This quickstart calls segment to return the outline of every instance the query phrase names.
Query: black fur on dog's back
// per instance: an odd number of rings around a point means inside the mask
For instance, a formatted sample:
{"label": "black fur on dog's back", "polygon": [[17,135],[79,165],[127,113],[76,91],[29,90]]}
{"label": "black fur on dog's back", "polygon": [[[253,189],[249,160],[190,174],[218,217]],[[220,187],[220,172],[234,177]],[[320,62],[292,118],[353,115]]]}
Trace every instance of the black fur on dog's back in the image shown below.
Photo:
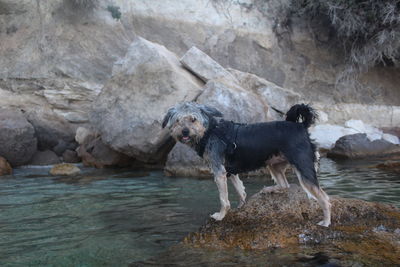
{"label": "black fur on dog's back", "polygon": [[292,106],[288,112],[286,114],[286,121],[296,122],[299,123],[301,122],[304,126],[305,128],[309,128],[312,124],[314,124],[316,119],[318,118],[317,114],[314,109],[310,106],[305,104],[297,104],[293,106]]}
{"label": "black fur on dog's back", "polygon": [[233,132],[236,137],[235,144],[238,146],[233,154],[225,156],[225,167],[228,173],[234,174],[251,171],[255,170],[263,166],[268,159],[275,155],[283,154],[290,164],[294,165],[301,174],[305,181],[317,186],[319,185],[317,178],[314,164],[316,161],[315,153],[316,149],[315,145],[311,142],[307,128],[315,122],[316,117],[315,112],[310,106],[303,104],[294,105],[288,112],[286,121],[278,121],[252,124],[242,125],[236,131],[232,130],[227,132]]}

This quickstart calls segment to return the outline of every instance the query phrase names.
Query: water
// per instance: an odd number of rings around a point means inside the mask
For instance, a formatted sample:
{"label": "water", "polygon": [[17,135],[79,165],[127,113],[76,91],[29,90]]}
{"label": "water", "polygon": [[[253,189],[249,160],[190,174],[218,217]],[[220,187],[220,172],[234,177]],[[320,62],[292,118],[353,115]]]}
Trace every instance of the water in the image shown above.
{"label": "water", "polygon": [[[85,169],[82,175],[73,178],[49,177],[47,168],[26,168],[15,170],[14,177],[0,179],[0,266],[126,266],[133,263],[151,263],[150,259],[160,257],[176,244],[188,233],[196,230],[203,224],[210,213],[218,210],[219,206],[217,190],[212,179],[178,178],[165,177],[162,173],[157,171],[148,173],[119,170],[101,170]],[[329,194],[390,203],[400,207],[400,175],[392,172],[371,168],[373,162],[337,163],[323,158],[319,177],[322,185]],[[201,256],[195,260],[197,264],[209,262],[212,254],[217,258],[230,259],[232,263],[251,261],[256,256],[249,252],[228,251],[217,255],[213,252],[200,251]],[[270,179],[252,178],[243,180],[249,196],[261,189],[263,185],[271,185]],[[263,253],[258,259],[271,262],[288,256],[274,252]],[[183,266],[191,264],[192,256],[181,255]],[[234,207],[237,203],[233,188],[230,186],[230,198]]]}

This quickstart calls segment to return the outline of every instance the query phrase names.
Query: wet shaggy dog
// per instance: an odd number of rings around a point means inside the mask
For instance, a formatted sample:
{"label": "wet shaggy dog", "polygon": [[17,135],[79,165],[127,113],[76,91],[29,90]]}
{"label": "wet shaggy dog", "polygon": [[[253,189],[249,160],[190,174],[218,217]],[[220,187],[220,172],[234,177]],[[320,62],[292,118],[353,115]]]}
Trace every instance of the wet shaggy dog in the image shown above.
{"label": "wet shaggy dog", "polygon": [[175,140],[191,147],[207,162],[214,175],[214,179],[218,188],[221,207],[220,211],[210,216],[216,220],[222,220],[230,208],[230,203],[228,198],[227,179],[231,180],[240,198],[239,208],[245,203],[246,199],[245,187],[237,174],[251,171],[267,166],[276,185],[265,190],[270,191],[289,187],[285,174],[286,169],[291,165],[294,169],[301,185],[310,198],[316,199],[323,211],[324,217],[318,224],[327,227],[331,224],[331,206],[328,195],[320,188],[316,173],[318,154],[314,145],[309,138],[308,128],[314,123],[316,116],[314,111],[310,106],[302,104],[295,105],[286,113],[286,121],[279,121],[249,124],[241,124],[219,119],[224,115],[215,108],[191,102],[186,102],[169,109],[163,120],[162,127],[167,127]]}

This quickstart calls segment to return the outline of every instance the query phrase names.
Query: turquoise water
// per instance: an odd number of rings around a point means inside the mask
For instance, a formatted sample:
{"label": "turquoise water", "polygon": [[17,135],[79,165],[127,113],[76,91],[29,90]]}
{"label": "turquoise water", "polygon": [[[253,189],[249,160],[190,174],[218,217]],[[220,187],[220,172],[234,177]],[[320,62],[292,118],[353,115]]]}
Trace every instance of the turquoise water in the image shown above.
{"label": "turquoise water", "polygon": [[[148,172],[150,173],[125,170],[101,170],[85,169],[81,175],[72,178],[52,177],[47,174],[49,169],[45,168],[26,168],[15,170],[14,176],[0,179],[0,266],[119,266],[151,264],[151,259],[159,257],[175,245],[188,233],[197,229],[204,223],[208,216],[219,208],[217,190],[212,179],[178,178],[165,177],[161,171]],[[400,174],[371,168],[373,164],[368,162],[336,163],[328,159],[323,159],[321,164],[320,179],[322,185],[329,194],[385,202],[400,206]],[[264,187],[271,184],[270,178],[243,179],[249,196]],[[226,254],[219,257],[228,258],[241,257],[245,260],[254,256],[244,252]],[[182,266],[192,264],[190,256],[182,255]],[[278,259],[283,255],[273,254],[263,254],[262,258],[269,257],[271,261]],[[233,190],[230,186],[230,198],[234,207],[237,201]],[[211,258],[205,254],[204,265]]]}

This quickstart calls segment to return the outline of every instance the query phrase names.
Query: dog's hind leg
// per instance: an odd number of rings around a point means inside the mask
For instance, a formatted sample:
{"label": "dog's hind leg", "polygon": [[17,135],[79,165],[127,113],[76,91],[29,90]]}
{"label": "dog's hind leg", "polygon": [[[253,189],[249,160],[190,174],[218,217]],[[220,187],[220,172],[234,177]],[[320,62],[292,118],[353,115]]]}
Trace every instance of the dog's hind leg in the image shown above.
{"label": "dog's hind leg", "polygon": [[289,184],[286,178],[285,173],[286,170],[289,165],[287,162],[280,162],[282,163],[273,164],[269,164],[267,167],[270,173],[273,180],[275,181],[276,185],[267,187],[264,187],[263,191],[266,192],[275,192],[280,190],[289,188]]}
{"label": "dog's hind leg", "polygon": [[239,201],[238,208],[240,208],[245,204],[247,195],[245,191],[245,188],[242,181],[240,180],[238,175],[231,175],[230,178],[231,181],[234,186],[236,191],[239,196]]}
{"label": "dog's hind leg", "polygon": [[221,207],[220,212],[217,212],[210,216],[218,221],[222,220],[225,216],[227,212],[230,208],[230,203],[228,198],[228,194],[227,179],[225,168],[222,166],[218,171],[214,172],[214,179],[216,183],[219,192],[219,196]]}
{"label": "dog's hind leg", "polygon": [[330,225],[331,221],[331,205],[329,200],[329,196],[321,189],[319,185],[316,185],[305,179],[303,179],[302,175],[299,170],[295,169],[296,174],[302,187],[306,192],[309,197],[315,199],[323,210],[324,217],[323,220],[317,224],[323,226],[327,227]]}

